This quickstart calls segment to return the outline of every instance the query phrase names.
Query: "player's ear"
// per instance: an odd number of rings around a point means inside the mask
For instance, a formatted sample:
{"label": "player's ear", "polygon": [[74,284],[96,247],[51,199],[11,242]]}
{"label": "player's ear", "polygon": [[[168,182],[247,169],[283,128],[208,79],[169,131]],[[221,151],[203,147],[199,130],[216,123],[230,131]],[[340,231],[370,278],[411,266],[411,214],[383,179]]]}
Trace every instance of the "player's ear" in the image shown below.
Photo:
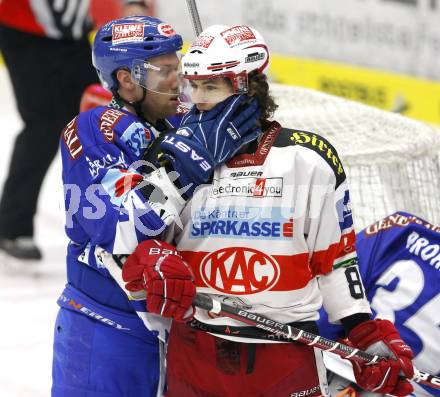
{"label": "player's ear", "polygon": [[129,70],[125,69],[118,69],[116,73],[116,77],[119,83],[119,87],[125,89],[132,90],[134,89],[136,84],[135,84],[131,78],[131,74]]}

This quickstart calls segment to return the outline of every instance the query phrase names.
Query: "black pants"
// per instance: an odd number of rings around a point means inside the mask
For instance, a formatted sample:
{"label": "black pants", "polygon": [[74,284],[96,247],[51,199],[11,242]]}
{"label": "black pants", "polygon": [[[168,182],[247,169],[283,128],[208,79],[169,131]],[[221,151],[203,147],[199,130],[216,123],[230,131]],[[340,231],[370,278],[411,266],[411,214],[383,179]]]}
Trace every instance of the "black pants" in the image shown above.
{"label": "black pants", "polygon": [[[10,75],[19,113],[25,125],[16,139],[6,181],[1,194],[0,209],[0,237],[9,238],[33,235],[33,219],[36,211],[39,192],[45,175],[57,151],[60,133],[63,128],[79,111],[79,103],[83,90],[90,84],[99,82],[91,61],[91,50],[88,41],[55,40],[37,36],[0,26],[0,48]],[[61,177],[57,182],[61,183]]]}

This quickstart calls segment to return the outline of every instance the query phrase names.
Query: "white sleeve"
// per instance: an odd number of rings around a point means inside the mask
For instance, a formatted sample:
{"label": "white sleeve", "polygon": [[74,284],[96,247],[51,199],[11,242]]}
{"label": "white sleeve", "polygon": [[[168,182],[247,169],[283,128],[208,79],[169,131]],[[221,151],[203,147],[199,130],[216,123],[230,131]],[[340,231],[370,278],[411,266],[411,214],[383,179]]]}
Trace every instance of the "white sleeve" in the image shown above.
{"label": "white sleeve", "polygon": [[316,274],[319,275],[318,282],[323,298],[323,305],[328,314],[330,323],[339,322],[340,319],[357,313],[371,313],[370,305],[367,300],[357,264],[358,263],[355,242],[356,238],[351,215],[351,207],[346,180],[334,190],[329,189],[323,203],[322,213],[324,218],[320,223],[317,238],[322,246],[327,246],[326,250],[314,252],[312,259],[312,268],[316,269]]}

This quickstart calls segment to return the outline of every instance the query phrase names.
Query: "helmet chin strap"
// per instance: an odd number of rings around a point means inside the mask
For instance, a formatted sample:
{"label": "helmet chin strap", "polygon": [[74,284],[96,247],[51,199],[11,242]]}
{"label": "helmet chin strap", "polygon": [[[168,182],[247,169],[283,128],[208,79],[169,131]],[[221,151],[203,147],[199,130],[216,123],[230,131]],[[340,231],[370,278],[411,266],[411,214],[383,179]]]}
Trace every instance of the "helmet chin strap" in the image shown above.
{"label": "helmet chin strap", "polygon": [[133,107],[135,111],[137,116],[143,120],[147,121],[142,111],[142,104],[145,99],[147,91],[146,88],[142,87],[143,94],[142,95],[141,99],[137,101],[129,101],[123,98],[117,91],[114,93],[115,97],[124,103]]}

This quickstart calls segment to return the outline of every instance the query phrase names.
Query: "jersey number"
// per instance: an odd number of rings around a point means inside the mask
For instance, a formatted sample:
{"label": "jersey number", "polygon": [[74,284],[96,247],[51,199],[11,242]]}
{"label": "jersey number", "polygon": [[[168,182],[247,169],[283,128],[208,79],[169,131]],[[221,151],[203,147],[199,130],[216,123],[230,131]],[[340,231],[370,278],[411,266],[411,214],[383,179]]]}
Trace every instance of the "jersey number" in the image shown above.
{"label": "jersey number", "polygon": [[[371,302],[371,306],[377,313],[377,317],[384,318],[394,322],[395,320],[395,313],[410,306],[417,300],[425,285],[425,278],[423,272],[417,264],[411,260],[402,260],[396,262],[383,273],[376,283],[377,285],[386,287],[396,279],[400,280],[393,290],[388,290],[384,288],[378,288],[374,297]],[[402,324],[415,333],[420,339],[422,343],[422,348],[415,358],[415,364],[420,366],[425,371],[437,374],[440,370],[440,360],[437,359],[440,355],[440,348],[439,344],[440,336],[440,294],[438,294],[427,302]]]}
{"label": "jersey number", "polygon": [[355,299],[360,299],[364,298],[364,291],[360,276],[357,267],[348,267],[345,271],[345,275],[348,282],[350,294]]}

